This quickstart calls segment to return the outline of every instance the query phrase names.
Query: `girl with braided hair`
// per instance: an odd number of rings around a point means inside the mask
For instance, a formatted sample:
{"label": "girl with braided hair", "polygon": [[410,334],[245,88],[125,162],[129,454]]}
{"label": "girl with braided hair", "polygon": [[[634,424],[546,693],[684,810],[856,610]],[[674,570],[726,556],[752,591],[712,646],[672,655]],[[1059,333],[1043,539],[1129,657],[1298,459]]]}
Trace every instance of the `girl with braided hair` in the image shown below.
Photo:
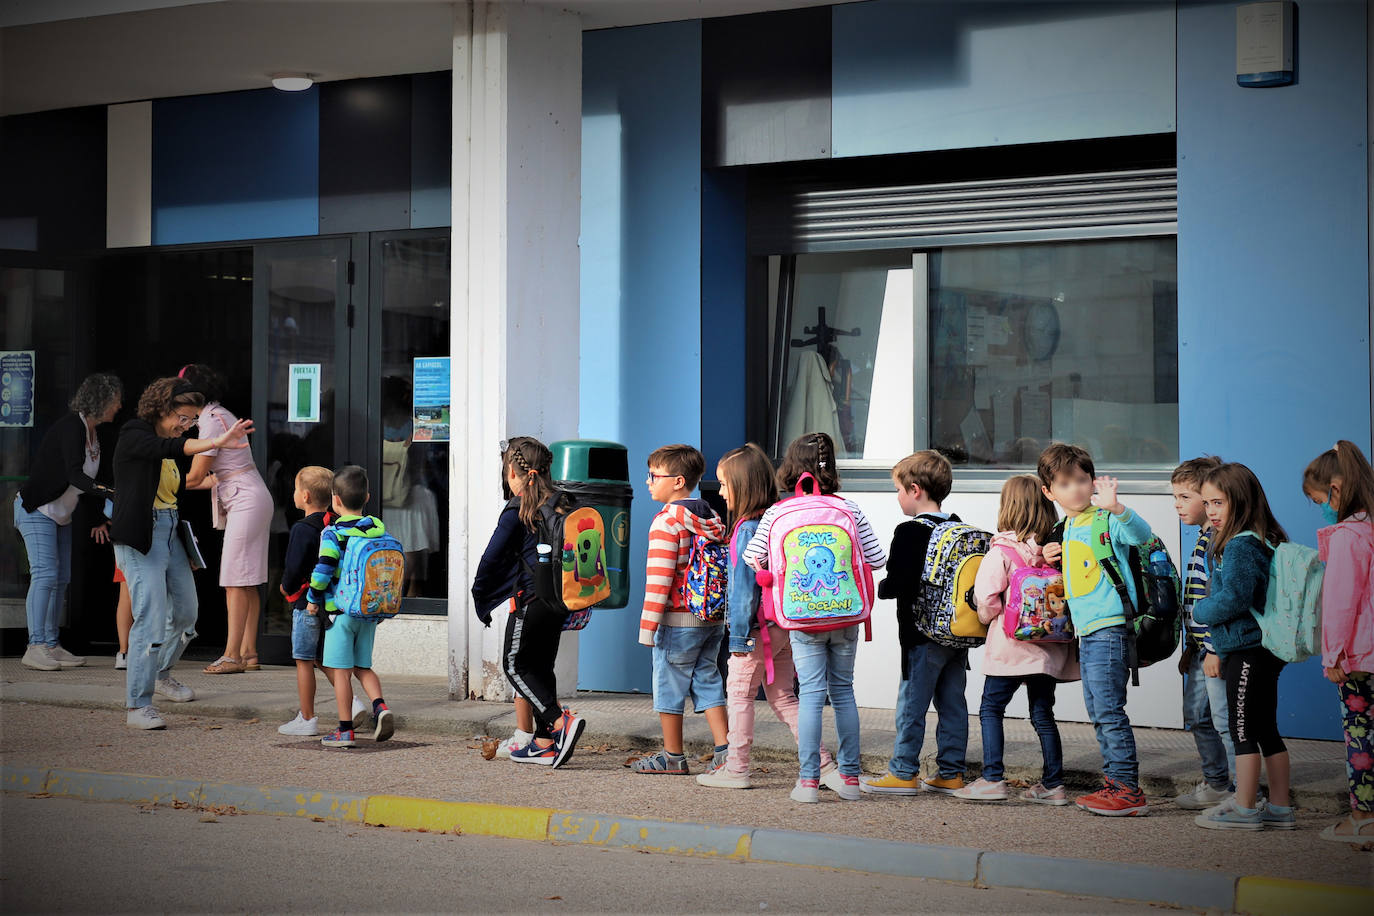
{"label": "girl with braided hair", "polygon": [[517,762],[560,767],[569,759],[586,722],[558,702],[554,669],[565,613],[536,594],[533,572],[540,561],[538,547],[554,547],[540,543],[539,519],[547,504],[560,499],[550,479],[552,454],[542,442],[528,436],[501,442],[503,486],[509,497],[473,579],[472,592],[476,614],[489,627],[495,607],[509,600],[511,616],[506,628],[502,658],[504,670],[516,692],[517,732],[497,751]]}

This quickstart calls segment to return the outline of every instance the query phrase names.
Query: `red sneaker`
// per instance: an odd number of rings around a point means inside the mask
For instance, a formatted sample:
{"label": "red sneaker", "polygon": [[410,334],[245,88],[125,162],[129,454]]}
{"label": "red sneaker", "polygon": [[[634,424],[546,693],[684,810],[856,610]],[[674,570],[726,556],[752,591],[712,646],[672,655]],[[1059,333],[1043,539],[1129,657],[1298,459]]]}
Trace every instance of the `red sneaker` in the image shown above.
{"label": "red sneaker", "polygon": [[1148,806],[1146,798],[1139,788],[1132,788],[1114,779],[1106,778],[1104,787],[1096,792],[1081,796],[1075,800],[1075,804],[1080,808],[1091,813],[1103,816],[1140,816],[1148,813]]}

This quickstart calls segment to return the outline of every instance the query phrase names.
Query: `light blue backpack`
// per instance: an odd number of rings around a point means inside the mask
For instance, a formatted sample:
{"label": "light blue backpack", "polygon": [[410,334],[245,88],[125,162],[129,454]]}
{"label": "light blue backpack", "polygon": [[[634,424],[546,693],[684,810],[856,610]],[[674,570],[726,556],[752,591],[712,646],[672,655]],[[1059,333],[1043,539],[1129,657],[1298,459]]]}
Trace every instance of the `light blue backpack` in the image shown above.
{"label": "light blue backpack", "polygon": [[[1285,541],[1274,547],[1270,565],[1264,612],[1254,615],[1261,628],[1263,647],[1285,662],[1296,663],[1321,653],[1321,593],[1324,567],[1313,547]],[[1260,537],[1253,531],[1242,531],[1238,536]]]}

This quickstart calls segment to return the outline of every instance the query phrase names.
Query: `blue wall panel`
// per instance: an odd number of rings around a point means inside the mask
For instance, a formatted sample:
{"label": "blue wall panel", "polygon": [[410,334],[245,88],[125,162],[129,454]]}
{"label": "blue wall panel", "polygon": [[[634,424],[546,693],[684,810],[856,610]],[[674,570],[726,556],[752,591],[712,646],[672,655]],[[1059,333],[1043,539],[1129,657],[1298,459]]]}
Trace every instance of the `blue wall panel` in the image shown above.
{"label": "blue wall panel", "polygon": [[745,173],[740,170],[708,170],[703,173],[702,188],[701,316],[703,349],[707,355],[703,381],[703,403],[700,447],[706,459],[706,477],[715,478],[715,465],[724,453],[746,442],[746,332],[747,280]]}
{"label": "blue wall panel", "polygon": [[876,0],[833,7],[832,106],[832,149],[835,157],[978,147],[1168,132],[1175,128],[1175,11],[1173,2],[908,2],[904,0]]}
{"label": "blue wall panel", "polygon": [[632,513],[631,567],[634,586],[627,610],[598,612],[580,638],[579,688],[650,691],[650,652],[636,643],[649,522],[658,510],[641,484],[648,455],[655,447],[676,442],[698,443],[701,432],[701,26],[695,21],[584,33],[583,94],[581,335],[584,358],[580,378],[580,435],[622,442],[628,446],[632,482],[637,486]]}
{"label": "blue wall panel", "polygon": [[296,94],[270,89],[156,100],[153,104],[152,193],[153,245],[317,234],[319,230],[319,86]]}
{"label": "blue wall panel", "polygon": [[[1235,7],[1231,4],[1182,5],[1178,14],[1179,320],[1180,443],[1183,456],[1208,452],[1252,466],[1264,484],[1273,509],[1294,540],[1314,545],[1320,515],[1300,491],[1301,474],[1307,462],[1339,438],[1370,442],[1370,412],[1367,215],[1368,190],[1365,3],[1332,1],[1300,4],[1297,84],[1276,89],[1242,89],[1235,84]],[[1285,671],[1280,687],[1280,726],[1288,735],[1333,738],[1340,734],[1336,693],[1313,660]]]}

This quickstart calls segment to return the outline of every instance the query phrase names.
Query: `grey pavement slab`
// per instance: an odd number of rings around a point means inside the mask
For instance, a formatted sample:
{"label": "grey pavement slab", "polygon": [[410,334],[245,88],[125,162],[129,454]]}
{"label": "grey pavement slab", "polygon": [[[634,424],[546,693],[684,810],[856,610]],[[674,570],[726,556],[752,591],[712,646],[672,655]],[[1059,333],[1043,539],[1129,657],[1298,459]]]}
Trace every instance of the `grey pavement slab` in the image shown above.
{"label": "grey pavement slab", "polygon": [[[505,737],[515,728],[512,704],[449,698],[446,677],[390,676],[383,679],[385,695],[401,730],[462,737],[485,734]],[[298,709],[294,669],[268,666],[261,671],[219,676],[202,674],[199,662],[179,666],[175,676],[197,692],[193,704],[165,704],[164,711],[192,711],[196,716],[288,721]],[[87,708],[123,709],[123,672],[113,670],[112,660],[96,656],[87,667],[44,673],[24,668],[17,658],[0,659],[0,699]],[[648,750],[659,746],[659,726],[649,695],[580,692],[566,698],[588,721],[585,743],[609,743]],[[1202,778],[1192,736],[1183,730],[1135,728],[1142,784],[1148,795],[1169,797],[1192,789]],[[1296,803],[1313,811],[1336,812],[1346,800],[1344,746],[1340,742],[1288,739]],[[1074,788],[1099,785],[1102,761],[1092,727],[1083,723],[1060,723],[1067,783]],[[1041,757],[1038,738],[1027,720],[1007,718],[1004,760],[1008,778],[1033,783],[1040,778]],[[895,735],[894,711],[866,708],[860,709],[862,762],[866,773],[884,772]],[[790,733],[760,702],[753,755],[756,761],[783,765],[795,760],[795,744]],[[711,738],[704,717],[688,714],[683,732],[690,748],[704,752]],[[977,716],[970,716],[967,760],[971,775],[981,770],[981,741]],[[318,678],[317,705],[322,723],[331,719],[332,700],[322,676]],[[933,769],[935,717],[930,714],[922,758],[926,771]],[[833,724],[827,709],[826,735],[833,737]]]}

